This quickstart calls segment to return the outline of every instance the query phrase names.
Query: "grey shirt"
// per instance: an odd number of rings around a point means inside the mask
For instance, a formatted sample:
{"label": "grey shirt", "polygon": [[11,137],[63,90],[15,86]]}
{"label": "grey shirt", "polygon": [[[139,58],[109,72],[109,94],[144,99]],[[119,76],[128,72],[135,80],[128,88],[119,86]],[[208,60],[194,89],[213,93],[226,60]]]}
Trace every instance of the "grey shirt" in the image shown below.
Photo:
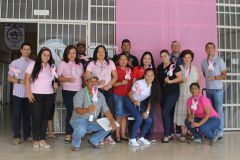
{"label": "grey shirt", "polygon": [[226,70],[226,65],[222,59],[216,56],[213,59],[213,61],[214,71],[212,72],[209,71],[208,66],[208,58],[205,58],[202,63],[201,66],[202,71],[205,78],[206,86],[207,89],[223,89],[223,81],[221,80],[215,80],[209,81],[208,78],[210,76],[217,76],[221,75],[221,72]]}
{"label": "grey shirt", "polygon": [[[90,104],[88,99],[87,94],[84,87],[84,89],[82,89],[76,93],[73,99],[74,107],[74,109],[72,117],[70,122],[72,123],[77,119],[89,119],[90,115],[93,115],[93,118],[96,119],[100,113],[100,112],[103,113],[110,110],[109,109],[108,106],[107,106],[105,98],[101,92],[98,92],[98,96],[97,94],[98,99],[97,103],[93,103],[96,105],[96,111],[91,113],[87,113],[83,115],[78,114],[75,109],[79,107],[84,108],[89,108]],[[91,100],[91,97],[90,98]],[[91,102],[92,104],[92,101]]]}

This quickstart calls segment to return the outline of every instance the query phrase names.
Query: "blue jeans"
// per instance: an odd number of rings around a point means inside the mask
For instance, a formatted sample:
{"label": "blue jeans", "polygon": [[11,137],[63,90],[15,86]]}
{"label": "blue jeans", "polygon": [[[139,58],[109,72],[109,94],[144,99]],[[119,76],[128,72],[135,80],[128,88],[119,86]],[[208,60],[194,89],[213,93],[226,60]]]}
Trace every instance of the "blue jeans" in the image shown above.
{"label": "blue jeans", "polygon": [[[191,133],[194,137],[196,139],[201,139],[202,136],[201,135],[205,136],[211,141],[213,141],[216,135],[215,136],[216,131],[218,128],[220,123],[220,119],[217,117],[211,117],[213,118],[209,118],[207,122],[206,122],[202,125],[200,127],[194,128],[191,127],[191,122],[189,122],[187,118],[185,121],[185,124],[187,128]],[[200,122],[201,120],[201,118],[194,118],[194,122]]]}
{"label": "blue jeans", "polygon": [[114,116],[115,110],[114,103],[113,94],[111,90],[107,91],[100,89],[99,90],[104,96],[109,109]]}
{"label": "blue jeans", "polygon": [[[154,119],[156,108],[156,106],[152,106],[150,111],[149,116],[150,116],[152,120],[152,124],[148,130],[145,136],[147,138],[151,138],[152,134],[153,136],[154,128]],[[148,105],[150,98],[145,99],[147,100],[142,101],[140,105],[147,106],[148,106]],[[142,123],[141,130],[143,126],[143,125]]]}
{"label": "blue jeans", "polygon": [[127,101],[126,99],[126,108],[129,114],[134,117],[135,120],[134,121],[131,133],[130,139],[133,139],[137,137],[137,133],[139,128],[141,127],[140,137],[145,137],[146,134],[149,130],[152,125],[152,121],[153,123],[151,116],[147,116],[149,117],[147,119],[143,119],[142,114],[143,113],[146,111],[147,107],[147,105],[142,105],[142,103],[141,102],[140,109],[139,111],[139,107],[134,105],[129,98]]}
{"label": "blue jeans", "polygon": [[62,90],[62,94],[63,98],[67,113],[66,116],[65,125],[66,123],[65,127],[65,131],[66,135],[71,135],[73,131],[72,126],[71,128],[70,122],[72,115],[72,113],[74,108],[73,103],[73,98],[76,93],[76,91],[72,91]]}
{"label": "blue jeans", "polygon": [[73,128],[72,146],[78,148],[80,148],[81,143],[81,139],[84,137],[87,132],[96,132],[92,134],[89,139],[90,142],[96,145],[100,145],[99,144],[110,132],[111,131],[106,131],[98,124],[97,123],[88,121],[88,119],[77,119],[71,124]]}
{"label": "blue jeans", "polygon": [[126,117],[128,114],[126,109],[126,105],[125,101],[129,100],[128,99],[128,97],[126,96],[120,96],[113,94],[114,101],[115,107],[115,116],[118,117]]}
{"label": "blue jeans", "polygon": [[174,113],[176,102],[179,96],[179,93],[177,92],[175,92],[169,95],[164,96],[162,99],[162,106],[161,104],[162,110],[162,116],[164,132],[164,137],[167,137],[174,133],[174,122],[173,124]]}
{"label": "blue jeans", "polygon": [[[23,138],[26,139],[30,137],[31,136],[30,113],[30,108],[29,103],[27,98],[22,98],[15,96],[13,96],[13,105],[14,109],[13,118],[13,126],[14,138],[21,138],[20,127],[21,129],[21,122],[22,122],[23,130]],[[22,118],[22,121],[21,120]]]}
{"label": "blue jeans", "polygon": [[223,99],[224,91],[221,89],[207,89],[206,94],[207,96],[210,100],[214,108],[219,115],[220,117],[220,124],[218,130],[218,137],[222,137],[223,136],[224,124],[224,117],[223,108],[222,103],[223,105]]}

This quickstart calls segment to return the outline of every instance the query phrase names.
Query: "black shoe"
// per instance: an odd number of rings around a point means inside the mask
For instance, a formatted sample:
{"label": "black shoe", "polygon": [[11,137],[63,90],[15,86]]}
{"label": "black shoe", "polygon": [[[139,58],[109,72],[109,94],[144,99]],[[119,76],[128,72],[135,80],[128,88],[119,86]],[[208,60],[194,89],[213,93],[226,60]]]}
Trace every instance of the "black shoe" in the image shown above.
{"label": "black shoe", "polygon": [[216,139],[219,141],[223,140],[223,136],[219,137]]}
{"label": "black shoe", "polygon": [[97,144],[99,145],[93,144],[89,139],[88,142],[93,148],[97,149],[101,148],[101,145]]}
{"label": "black shoe", "polygon": [[70,144],[71,142],[71,140],[64,139],[64,143],[66,144]]}

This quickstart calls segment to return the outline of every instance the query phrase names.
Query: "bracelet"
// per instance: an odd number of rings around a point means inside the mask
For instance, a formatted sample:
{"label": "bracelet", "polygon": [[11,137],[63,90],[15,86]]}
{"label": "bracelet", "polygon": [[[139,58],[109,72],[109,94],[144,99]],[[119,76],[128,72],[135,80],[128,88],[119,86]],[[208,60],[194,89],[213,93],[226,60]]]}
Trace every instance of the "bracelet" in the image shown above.
{"label": "bracelet", "polygon": [[147,114],[149,114],[149,111],[146,111]]}

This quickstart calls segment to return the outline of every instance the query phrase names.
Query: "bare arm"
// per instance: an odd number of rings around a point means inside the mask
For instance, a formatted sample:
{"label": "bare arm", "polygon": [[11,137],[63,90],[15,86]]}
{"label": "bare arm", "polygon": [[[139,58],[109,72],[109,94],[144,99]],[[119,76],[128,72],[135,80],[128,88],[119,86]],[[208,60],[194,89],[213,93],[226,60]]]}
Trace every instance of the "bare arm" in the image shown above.
{"label": "bare arm", "polygon": [[171,80],[171,83],[178,83],[182,81],[183,80],[182,73],[180,70],[179,72],[175,73],[176,77],[175,79]]}
{"label": "bare arm", "polygon": [[170,78],[168,77],[165,78],[165,82],[169,84],[179,83],[182,82],[183,78],[182,76],[182,72],[180,71],[176,73],[175,72],[176,78],[172,80],[168,79]]}
{"label": "bare arm", "polygon": [[207,122],[210,117],[211,113],[210,106],[206,107],[205,106],[204,112],[205,110],[205,116],[199,123],[198,121],[199,125],[200,126]]}
{"label": "bare arm", "polygon": [[106,85],[114,86],[112,85],[117,81],[118,77],[116,69],[111,72],[112,76],[112,77],[111,81]]}
{"label": "bare arm", "polygon": [[200,72],[196,67],[197,75],[197,83],[200,83]]}
{"label": "bare arm", "polygon": [[67,78],[63,76],[59,76],[58,79],[60,82],[70,82],[71,80],[71,78]]}
{"label": "bare arm", "polygon": [[108,112],[104,112],[104,114],[110,122],[110,126],[112,127],[112,130],[116,130],[117,127],[116,126],[115,121],[113,117],[113,116],[110,111],[106,111]]}
{"label": "bare arm", "polygon": [[135,83],[137,79],[135,78],[133,78],[132,83],[133,85]]}
{"label": "bare arm", "polygon": [[193,122],[194,121],[193,116],[193,115],[190,108],[188,108],[187,111],[187,118],[189,122]]}
{"label": "bare arm", "polygon": [[217,76],[209,76],[208,79],[212,81],[215,80],[225,80],[227,76],[227,71],[225,70],[221,72],[221,75]]}
{"label": "bare arm", "polygon": [[114,87],[122,86],[123,85],[127,85],[128,84],[128,80],[122,80],[124,81],[114,83],[113,86]]}
{"label": "bare arm", "polygon": [[30,83],[31,79],[31,74],[25,73],[25,84],[27,97],[32,104],[35,100],[33,95],[31,91]]}
{"label": "bare arm", "polygon": [[8,74],[8,79],[7,80],[12,83],[17,83],[17,81],[18,79]]}
{"label": "bare arm", "polygon": [[75,109],[77,114],[83,115],[89,113],[95,112],[96,110],[96,106],[94,105],[90,105],[88,108],[76,107],[76,109]]}
{"label": "bare arm", "polygon": [[221,72],[221,75],[217,76],[215,76],[215,80],[225,80],[227,76],[227,71],[225,70]]}

